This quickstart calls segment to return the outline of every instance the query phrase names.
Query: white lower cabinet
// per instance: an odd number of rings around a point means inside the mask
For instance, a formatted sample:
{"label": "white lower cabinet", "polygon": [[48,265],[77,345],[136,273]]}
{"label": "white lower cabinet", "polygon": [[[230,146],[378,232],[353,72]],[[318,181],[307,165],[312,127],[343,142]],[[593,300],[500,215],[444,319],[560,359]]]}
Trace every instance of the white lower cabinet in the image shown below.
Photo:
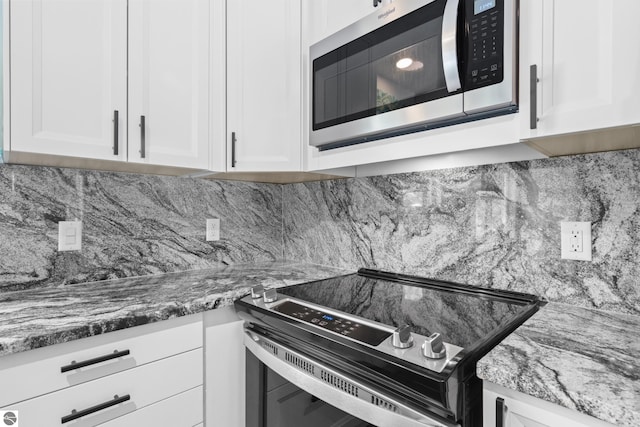
{"label": "white lower cabinet", "polygon": [[[483,386],[483,427],[611,427],[613,425],[578,412],[543,400],[484,381]],[[502,409],[502,422],[500,422],[500,413]]]}
{"label": "white lower cabinet", "polygon": [[[0,383],[12,387],[3,387],[0,396],[0,409],[8,411],[18,411],[20,427],[36,427],[61,425],[79,427],[102,425],[152,426],[163,425],[191,427],[203,421],[203,382],[202,315],[193,315],[132,328],[12,355],[0,358]],[[170,419],[172,412],[180,413],[185,422],[168,423],[152,421]]]}
{"label": "white lower cabinet", "polygon": [[213,310],[205,313],[204,321],[205,327],[205,426],[210,427],[245,427],[245,349],[243,341],[243,321],[238,318],[232,307]]}
{"label": "white lower cabinet", "polygon": [[108,422],[100,425],[103,427],[130,427],[135,426],[144,427],[148,426],[153,427],[168,426],[173,427],[183,427],[202,426],[203,402],[203,387],[200,386],[154,404]]}

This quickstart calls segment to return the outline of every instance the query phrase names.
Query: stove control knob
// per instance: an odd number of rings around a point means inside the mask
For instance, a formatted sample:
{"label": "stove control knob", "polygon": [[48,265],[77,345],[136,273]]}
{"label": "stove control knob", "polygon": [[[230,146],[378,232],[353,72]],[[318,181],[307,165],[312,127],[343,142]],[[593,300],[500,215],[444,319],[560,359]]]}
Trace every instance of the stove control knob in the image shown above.
{"label": "stove control knob", "polygon": [[252,299],[259,299],[263,297],[264,289],[262,285],[258,285],[251,288],[251,295]]}
{"label": "stove control knob", "polygon": [[426,338],[424,343],[422,346],[422,353],[424,357],[431,359],[443,359],[446,355],[446,348],[444,347],[441,335],[438,333],[433,333],[430,337]]}
{"label": "stove control knob", "polygon": [[403,324],[396,329],[393,333],[392,338],[392,345],[396,348],[405,349],[413,346],[413,337],[411,334],[411,329],[409,325]]}
{"label": "stove control knob", "polygon": [[274,302],[278,300],[276,289],[266,289],[263,294],[264,302],[266,303],[270,303]]}

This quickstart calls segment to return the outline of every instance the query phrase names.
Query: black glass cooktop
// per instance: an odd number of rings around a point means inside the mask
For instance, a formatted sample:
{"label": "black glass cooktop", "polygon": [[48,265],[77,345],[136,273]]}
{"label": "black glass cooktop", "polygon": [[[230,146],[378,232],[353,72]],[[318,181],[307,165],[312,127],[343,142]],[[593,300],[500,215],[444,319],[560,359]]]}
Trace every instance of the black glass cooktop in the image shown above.
{"label": "black glass cooktop", "polygon": [[[278,289],[278,293],[355,316],[374,321],[394,327],[404,324],[410,325],[413,332],[425,336],[437,332],[441,334],[445,342],[469,349],[489,338],[512,322],[531,306],[538,299],[530,295],[481,289],[453,283],[424,280],[411,281],[368,277],[362,274],[354,274]],[[284,310],[289,310],[313,320],[313,313],[309,314],[295,307],[282,306]],[[318,314],[320,321],[326,324],[325,328],[334,327],[335,319],[322,319],[322,314]],[[354,327],[353,333],[359,333],[358,328]],[[373,346],[378,338],[373,337]]]}

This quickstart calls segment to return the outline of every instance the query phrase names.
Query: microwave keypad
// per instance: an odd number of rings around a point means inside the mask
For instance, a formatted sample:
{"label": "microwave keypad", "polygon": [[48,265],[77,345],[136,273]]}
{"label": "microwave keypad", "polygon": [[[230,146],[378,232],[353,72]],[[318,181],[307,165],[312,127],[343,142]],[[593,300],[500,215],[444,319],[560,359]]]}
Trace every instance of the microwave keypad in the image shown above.
{"label": "microwave keypad", "polygon": [[478,14],[469,16],[468,59],[466,78],[466,89],[473,89],[501,82],[503,78],[503,51],[504,31],[502,2],[499,2],[499,6]]}
{"label": "microwave keypad", "polygon": [[272,309],[298,319],[306,323],[314,325],[370,345],[377,346],[392,334],[385,331],[363,324],[320,311],[291,301],[286,301]]}

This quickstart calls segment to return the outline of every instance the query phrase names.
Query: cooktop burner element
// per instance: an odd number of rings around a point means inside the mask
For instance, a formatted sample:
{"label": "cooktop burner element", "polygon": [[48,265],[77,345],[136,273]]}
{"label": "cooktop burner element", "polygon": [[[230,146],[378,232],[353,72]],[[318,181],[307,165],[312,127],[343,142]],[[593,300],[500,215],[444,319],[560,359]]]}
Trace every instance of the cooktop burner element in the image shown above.
{"label": "cooktop burner element", "polygon": [[405,403],[466,427],[477,425],[477,417],[481,418],[481,382],[475,375],[475,363],[536,311],[543,302],[533,295],[481,288],[411,276],[361,269],[358,273],[272,290],[257,290],[235,303],[239,313],[247,322],[247,329],[336,367],[347,374],[366,379],[374,387],[380,387]]}

